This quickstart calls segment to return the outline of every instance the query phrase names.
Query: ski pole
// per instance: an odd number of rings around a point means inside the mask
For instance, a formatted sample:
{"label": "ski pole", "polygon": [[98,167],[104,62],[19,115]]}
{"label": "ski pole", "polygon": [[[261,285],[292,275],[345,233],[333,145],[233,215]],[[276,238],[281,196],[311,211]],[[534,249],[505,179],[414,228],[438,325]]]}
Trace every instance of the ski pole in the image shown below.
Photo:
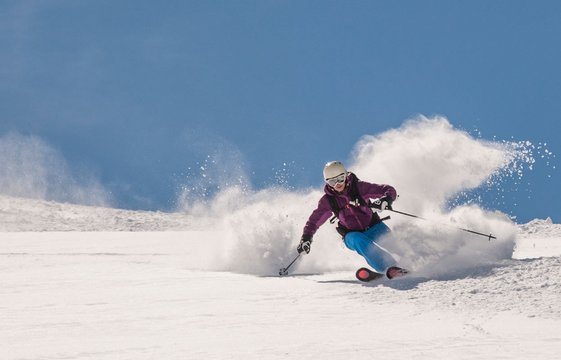
{"label": "ski pole", "polygon": [[279,275],[281,276],[286,275],[288,274],[288,270],[296,261],[301,255],[300,252],[293,261],[286,267],[279,270]]}
{"label": "ski pole", "polygon": [[[496,237],[491,234],[492,233],[487,234],[455,226],[449,224],[439,223],[440,224],[454,228],[463,231],[482,236],[487,237],[489,241],[492,239],[496,239]],[[432,221],[430,220],[420,216],[400,211],[392,209],[384,209],[386,210],[406,216],[427,221]],[[373,204],[371,202],[371,208]]]}
{"label": "ski pole", "polygon": [[[491,234],[486,234],[472,230],[467,229],[447,224],[441,224],[444,225],[449,226],[457,229],[460,230],[474,234],[486,237],[490,240],[492,239],[496,239],[496,237]],[[391,209],[385,209],[402,215],[403,215],[427,221],[431,221],[427,219],[416,215],[415,215],[399,211]]]}

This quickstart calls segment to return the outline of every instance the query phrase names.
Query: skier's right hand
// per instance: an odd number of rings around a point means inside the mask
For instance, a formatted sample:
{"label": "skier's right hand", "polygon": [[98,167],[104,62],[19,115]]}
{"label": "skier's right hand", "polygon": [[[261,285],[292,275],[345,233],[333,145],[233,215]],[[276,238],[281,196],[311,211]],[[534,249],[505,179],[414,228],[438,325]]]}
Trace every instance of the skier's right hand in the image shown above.
{"label": "skier's right hand", "polygon": [[305,234],[301,236],[301,240],[300,243],[297,247],[297,250],[299,254],[309,254],[310,250],[311,250],[312,236]]}

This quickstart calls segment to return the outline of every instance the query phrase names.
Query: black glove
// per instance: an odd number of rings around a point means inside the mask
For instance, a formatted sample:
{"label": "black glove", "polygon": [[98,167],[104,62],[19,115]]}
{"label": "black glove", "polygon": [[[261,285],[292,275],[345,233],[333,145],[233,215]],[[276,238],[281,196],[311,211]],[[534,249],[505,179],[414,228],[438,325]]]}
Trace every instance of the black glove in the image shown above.
{"label": "black glove", "polygon": [[393,200],[387,195],[383,197],[378,199],[374,199],[371,203],[371,207],[375,209],[377,210],[375,211],[389,210],[393,210],[392,206]]}
{"label": "black glove", "polygon": [[311,250],[312,236],[304,234],[301,238],[300,244],[297,246],[297,250],[299,254],[309,254],[310,250]]}

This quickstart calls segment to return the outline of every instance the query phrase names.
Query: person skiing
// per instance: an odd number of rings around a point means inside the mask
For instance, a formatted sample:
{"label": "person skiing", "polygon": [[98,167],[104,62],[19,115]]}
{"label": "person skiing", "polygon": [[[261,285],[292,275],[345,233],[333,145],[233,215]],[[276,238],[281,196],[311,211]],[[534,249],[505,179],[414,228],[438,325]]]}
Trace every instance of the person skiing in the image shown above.
{"label": "person skiing", "polygon": [[[359,180],[355,174],[347,171],[340,161],[330,161],[325,166],[323,172],[325,183],[324,190],[325,194],[320,199],[317,207],[311,214],[304,227],[300,242],[297,248],[298,254],[309,254],[314,234],[333,214],[332,223],[336,218],[339,220],[337,230],[342,237],[347,248],[360,254],[375,271],[364,268],[359,269],[356,274],[357,278],[362,281],[367,281],[384,276],[390,279],[398,277],[408,273],[405,269],[398,267],[395,259],[389,252],[378,244],[385,234],[391,233],[389,227],[382,222],[388,218],[381,219],[377,212],[373,212],[371,207],[375,207],[379,211],[392,209],[392,204],[397,198],[395,187],[371,183]],[[376,199],[371,203],[366,203],[371,199]]]}

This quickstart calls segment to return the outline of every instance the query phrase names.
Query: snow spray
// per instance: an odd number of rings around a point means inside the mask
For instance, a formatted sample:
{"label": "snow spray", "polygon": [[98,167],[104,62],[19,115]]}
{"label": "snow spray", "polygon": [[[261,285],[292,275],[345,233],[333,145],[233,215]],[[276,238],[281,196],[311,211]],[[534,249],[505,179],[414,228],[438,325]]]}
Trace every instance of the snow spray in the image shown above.
{"label": "snow spray", "polygon": [[[442,117],[427,118],[422,116],[405,122],[401,127],[375,135],[366,135],[359,140],[352,153],[352,161],[345,165],[361,179],[369,182],[392,184],[400,196],[394,204],[394,208],[417,214],[434,222],[420,222],[395,214],[387,223],[393,231],[392,237],[383,241],[382,245],[392,252],[400,264],[418,274],[434,277],[465,275],[474,269],[512,257],[517,228],[507,214],[496,211],[488,211],[473,203],[457,203],[450,207],[450,200],[462,193],[475,189],[520,166],[521,161],[529,162],[533,160],[524,147],[518,149],[510,144],[479,139],[453,127],[447,119]],[[259,275],[274,275],[295,256],[298,242],[304,225],[322,195],[322,189],[310,189],[296,190],[279,187],[253,191],[235,185],[219,191],[211,201],[190,203],[187,207],[193,211],[199,207],[211,207],[210,212],[217,214],[226,231],[225,237],[216,250],[222,254],[222,259],[216,259],[217,269]],[[352,270],[364,265],[364,260],[358,255],[346,249],[332,225],[326,223],[316,233],[310,254],[297,264],[297,271],[303,273],[321,273],[331,271]],[[457,227],[472,228],[495,235],[497,239],[490,242],[449,227],[439,227],[437,223],[448,223]]]}
{"label": "snow spray", "polygon": [[39,137],[22,135],[15,132],[0,136],[0,193],[11,196],[72,203],[77,204],[103,206],[111,206],[111,195],[92,174],[83,171],[77,172],[70,169],[62,154]]}

